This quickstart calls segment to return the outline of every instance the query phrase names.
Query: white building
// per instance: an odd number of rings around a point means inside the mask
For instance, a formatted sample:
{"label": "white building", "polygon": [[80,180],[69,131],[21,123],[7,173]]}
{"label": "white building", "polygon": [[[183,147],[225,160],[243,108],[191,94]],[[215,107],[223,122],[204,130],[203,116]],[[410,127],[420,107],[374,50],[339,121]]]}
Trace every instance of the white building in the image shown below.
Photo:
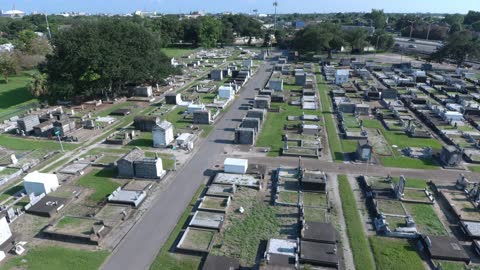
{"label": "white building", "polygon": [[28,174],[24,177],[23,182],[26,191],[28,195],[33,193],[36,197],[43,193],[47,194],[57,189],[59,185],[57,176],[55,174],[41,173],[37,171]]}
{"label": "white building", "polygon": [[454,122],[462,122],[464,121],[463,114],[459,112],[455,111],[445,111],[447,112],[442,112],[442,116],[444,120]]}
{"label": "white building", "polygon": [[0,217],[0,245],[4,244],[4,243],[12,237],[12,234],[5,216],[4,215],[1,219]]}
{"label": "white building", "polygon": [[338,69],[340,70],[336,70],[335,75],[335,84],[339,85],[342,84],[347,83],[349,79],[349,70],[347,69]]}
{"label": "white building", "polygon": [[246,159],[226,158],[224,162],[224,172],[227,173],[244,174],[247,172],[248,166],[248,160]]}
{"label": "white building", "polygon": [[164,120],[158,125],[154,127],[152,131],[153,139],[153,147],[158,148],[166,147],[171,143],[174,141],[174,136],[173,125],[169,122]]}
{"label": "white building", "polygon": [[15,47],[14,46],[12,43],[8,43],[0,45],[0,52],[9,52],[13,51]]}
{"label": "white building", "polygon": [[14,9],[13,10],[5,11],[2,10],[1,14],[1,18],[2,17],[20,18],[26,15],[26,13],[22,11]]}
{"label": "white building", "polygon": [[218,90],[218,95],[220,99],[229,99],[233,97],[234,95],[234,90],[232,86],[227,86],[223,85],[225,86],[220,86]]}

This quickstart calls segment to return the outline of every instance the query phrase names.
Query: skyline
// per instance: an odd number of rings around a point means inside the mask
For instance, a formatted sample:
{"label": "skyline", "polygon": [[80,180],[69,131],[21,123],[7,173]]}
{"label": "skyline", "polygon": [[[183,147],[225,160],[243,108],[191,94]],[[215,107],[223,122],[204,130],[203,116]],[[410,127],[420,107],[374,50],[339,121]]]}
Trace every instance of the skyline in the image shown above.
{"label": "skyline", "polygon": [[[174,2],[167,0],[143,0],[139,1],[119,0],[113,0],[95,1],[91,0],[75,1],[51,0],[1,0],[0,9],[9,10],[13,8],[24,11],[28,13],[35,12],[49,13],[74,12],[122,14],[129,13],[137,10],[148,11],[156,11],[160,13],[188,13],[192,11],[205,11],[210,13],[233,12],[251,13],[255,9],[260,13],[273,14],[273,1],[259,0],[243,0],[237,1],[237,7],[232,8],[232,4],[226,1],[218,0],[179,0]],[[278,13],[323,13],[346,12],[368,12],[372,9],[383,9],[387,13],[466,13],[470,10],[480,10],[480,1],[464,0],[451,1],[445,0],[425,0],[421,1],[415,0],[409,0],[381,3],[377,0],[366,0],[362,1],[348,0],[338,0],[334,2],[303,0],[279,0]]]}

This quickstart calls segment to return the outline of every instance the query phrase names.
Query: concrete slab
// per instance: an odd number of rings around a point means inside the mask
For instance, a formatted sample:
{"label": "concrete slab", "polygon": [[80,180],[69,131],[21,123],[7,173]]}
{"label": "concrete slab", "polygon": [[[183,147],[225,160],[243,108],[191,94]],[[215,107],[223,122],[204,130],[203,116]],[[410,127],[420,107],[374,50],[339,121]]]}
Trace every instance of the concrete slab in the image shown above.
{"label": "concrete slab", "polygon": [[216,213],[203,211],[196,211],[189,224],[189,226],[197,227],[202,228],[213,229],[220,230],[223,224],[225,217],[225,215],[220,213]]}
{"label": "concrete slab", "polygon": [[259,188],[260,184],[260,181],[255,176],[251,175],[243,174],[245,175],[235,174],[221,173],[217,173],[217,174],[214,179],[213,183],[218,184],[228,184],[232,185],[233,184],[239,186],[243,186],[250,187]]}

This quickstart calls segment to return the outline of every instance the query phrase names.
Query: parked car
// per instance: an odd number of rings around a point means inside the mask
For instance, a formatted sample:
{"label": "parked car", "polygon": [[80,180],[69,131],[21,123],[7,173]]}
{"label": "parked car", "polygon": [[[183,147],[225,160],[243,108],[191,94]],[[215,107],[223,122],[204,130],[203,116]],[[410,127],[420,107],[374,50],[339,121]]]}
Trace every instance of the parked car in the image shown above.
{"label": "parked car", "polygon": [[416,40],[412,38],[407,41],[413,42],[416,42]]}
{"label": "parked car", "polygon": [[412,48],[417,48],[417,46],[412,44],[411,44],[407,47]]}

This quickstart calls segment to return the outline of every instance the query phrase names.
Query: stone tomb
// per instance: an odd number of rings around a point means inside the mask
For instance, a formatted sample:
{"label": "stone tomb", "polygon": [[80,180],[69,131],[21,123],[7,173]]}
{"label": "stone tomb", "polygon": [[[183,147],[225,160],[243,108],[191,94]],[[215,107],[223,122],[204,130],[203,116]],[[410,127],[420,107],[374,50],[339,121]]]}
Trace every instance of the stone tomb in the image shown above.
{"label": "stone tomb", "polygon": [[251,128],[238,128],[236,129],[235,130],[235,136],[234,143],[236,144],[253,145],[255,142],[256,138],[256,134],[255,129]]}
{"label": "stone tomb", "polygon": [[240,125],[240,128],[252,128],[258,133],[261,128],[261,120],[257,118],[254,118],[244,117]]}

